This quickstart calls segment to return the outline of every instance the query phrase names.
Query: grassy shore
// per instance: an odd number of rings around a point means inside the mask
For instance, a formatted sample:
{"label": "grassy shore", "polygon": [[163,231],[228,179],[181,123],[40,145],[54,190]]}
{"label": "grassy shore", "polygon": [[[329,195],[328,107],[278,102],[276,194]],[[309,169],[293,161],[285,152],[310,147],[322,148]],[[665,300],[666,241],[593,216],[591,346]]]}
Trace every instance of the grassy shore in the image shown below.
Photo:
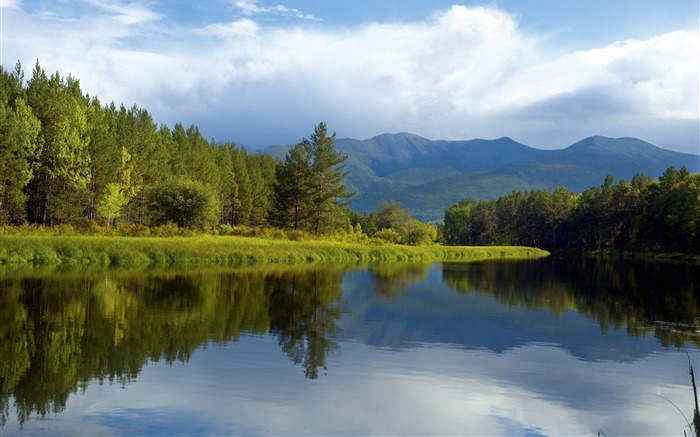
{"label": "grassy shore", "polygon": [[0,235],[0,265],[56,265],[120,267],[151,266],[235,266],[280,264],[289,265],[319,263],[360,263],[410,261],[423,262],[473,260],[495,258],[525,258],[547,256],[547,251],[525,247],[459,247],[434,245],[426,246],[410,246],[387,244],[349,243],[320,240],[295,241],[233,236],[207,236],[151,238],[73,235],[69,236],[34,235]]}

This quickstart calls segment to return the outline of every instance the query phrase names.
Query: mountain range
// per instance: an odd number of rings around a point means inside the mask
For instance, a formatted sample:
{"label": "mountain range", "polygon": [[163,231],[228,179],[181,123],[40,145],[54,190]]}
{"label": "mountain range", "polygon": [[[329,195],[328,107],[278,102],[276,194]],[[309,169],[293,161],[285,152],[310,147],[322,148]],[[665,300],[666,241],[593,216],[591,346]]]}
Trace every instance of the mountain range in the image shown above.
{"label": "mountain range", "polygon": [[[381,200],[396,200],[417,218],[426,221],[441,220],[447,207],[467,197],[477,200],[496,198],[514,191],[527,191],[533,189],[551,190],[562,186],[573,192],[580,192],[592,187],[601,185],[608,174],[614,176],[616,181],[623,179],[629,180],[636,174],[643,173],[656,179],[670,166],[678,168],[685,166],[692,172],[700,172],[700,156],[667,150],[635,138],[610,138],[599,136],[589,137],[565,148],[553,150],[542,150],[525,145],[506,137],[493,140],[475,139],[458,141],[430,140],[410,133],[382,134],[367,140],[335,139],[334,148],[347,155],[344,168],[349,172],[345,185],[356,194],[352,197],[351,210],[370,212],[375,210]],[[283,159],[290,146],[274,146],[262,149],[258,153],[270,154]]]}

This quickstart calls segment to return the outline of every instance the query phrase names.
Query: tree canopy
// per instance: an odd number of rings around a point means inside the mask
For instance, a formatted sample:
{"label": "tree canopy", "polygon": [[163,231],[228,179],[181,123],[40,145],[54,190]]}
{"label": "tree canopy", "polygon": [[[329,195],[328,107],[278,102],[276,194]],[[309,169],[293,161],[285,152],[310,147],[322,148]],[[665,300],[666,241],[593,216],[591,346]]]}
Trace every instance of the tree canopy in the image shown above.
{"label": "tree canopy", "polygon": [[197,126],[178,123],[171,127],[156,124],[147,110],[134,105],[130,108],[112,103],[105,105],[96,98],[83,94],[78,79],[56,73],[48,75],[37,61],[30,78],[26,82],[20,63],[11,72],[0,68],[0,225],[36,224],[81,226],[94,221],[109,227],[118,221],[135,225],[148,225],[168,222],[186,227],[205,228],[217,225],[246,226],[279,226],[320,234],[336,232],[345,228],[349,193],[344,186],[343,155],[333,149],[335,134],[329,135],[325,122],[317,125],[311,137],[293,148],[288,159],[281,163],[271,156],[252,154],[230,142],[220,143],[204,138]]}
{"label": "tree canopy", "polygon": [[570,193],[563,187],[550,192],[539,190],[512,193],[494,200],[476,201],[465,199],[449,207],[445,212],[442,234],[445,243],[464,245],[525,245],[548,248],[602,250],[700,253],[700,174],[691,174],[686,168],[676,169],[670,166],[658,180],[639,173],[629,182],[623,179],[616,184],[612,176],[608,176],[600,186],[591,188],[579,194]]}
{"label": "tree canopy", "polygon": [[344,227],[349,224],[346,199],[352,195],[343,184],[348,172],[344,172],[343,162],[348,158],[334,149],[333,144],[336,134],[328,135],[326,124],[322,122],[315,127],[309,141],[305,139],[290,149],[283,162],[278,165],[276,171],[277,179],[274,189],[274,203],[276,212],[274,224],[282,228],[305,231],[316,234],[325,234]]}

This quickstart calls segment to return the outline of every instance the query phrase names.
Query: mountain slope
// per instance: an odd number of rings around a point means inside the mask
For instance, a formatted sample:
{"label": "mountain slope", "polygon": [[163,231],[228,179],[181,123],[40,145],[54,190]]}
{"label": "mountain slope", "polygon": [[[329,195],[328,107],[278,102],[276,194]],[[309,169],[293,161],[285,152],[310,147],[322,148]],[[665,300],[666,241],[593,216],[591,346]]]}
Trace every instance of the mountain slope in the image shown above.
{"label": "mountain slope", "polygon": [[[651,177],[659,177],[670,165],[679,168],[685,165],[692,172],[700,171],[700,156],[666,150],[635,138],[610,138],[599,136],[589,137],[563,149],[553,150],[540,150],[519,143],[509,138],[490,140],[477,139],[461,141],[433,141],[408,133],[380,135],[367,140],[337,139],[334,147],[348,156],[344,166],[350,173],[347,179],[348,188],[357,193],[352,199],[351,208],[358,211],[373,211],[381,200],[397,200],[417,217],[425,221],[439,220],[448,206],[466,197],[478,200],[498,197],[516,190],[544,189],[549,190],[562,186],[573,192],[579,192],[601,184],[607,175],[613,175],[617,179],[631,179],[635,174],[643,173]],[[259,151],[277,156],[283,159],[288,147],[273,147]]]}

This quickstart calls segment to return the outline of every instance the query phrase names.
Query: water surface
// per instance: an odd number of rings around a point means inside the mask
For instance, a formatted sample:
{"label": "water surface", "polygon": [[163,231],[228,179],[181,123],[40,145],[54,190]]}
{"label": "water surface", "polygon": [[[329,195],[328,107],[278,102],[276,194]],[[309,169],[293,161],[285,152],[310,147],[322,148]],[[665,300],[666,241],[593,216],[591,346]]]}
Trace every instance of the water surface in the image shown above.
{"label": "water surface", "polygon": [[421,265],[387,265],[350,269],[279,269],[136,272],[4,272],[0,284],[0,380],[2,387],[3,435],[598,435],[682,435],[692,414],[693,396],[688,370],[689,362],[698,370],[698,266],[603,260],[550,260]]}

